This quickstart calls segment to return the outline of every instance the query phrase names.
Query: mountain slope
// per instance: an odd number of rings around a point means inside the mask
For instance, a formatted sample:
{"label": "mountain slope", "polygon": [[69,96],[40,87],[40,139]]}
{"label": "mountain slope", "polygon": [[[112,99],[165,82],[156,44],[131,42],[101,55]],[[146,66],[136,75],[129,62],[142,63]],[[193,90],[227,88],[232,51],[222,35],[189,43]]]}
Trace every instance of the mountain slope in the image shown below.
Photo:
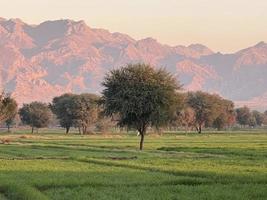
{"label": "mountain slope", "polygon": [[136,40],[124,34],[118,33],[111,33],[107,30],[90,28],[82,21],[63,20],[47,21],[37,25],[30,25],[18,19],[7,20],[0,17],[0,76],[1,88],[13,93],[14,96],[21,104],[35,100],[42,101],[49,101],[55,96],[67,92],[101,92],[101,81],[106,72],[112,68],[119,67],[131,62],[144,62],[156,66],[165,68],[176,75],[187,90],[203,90],[218,93],[241,104],[248,104],[258,108],[267,107],[267,78],[267,45],[263,42],[251,47],[232,54],[224,54],[216,53],[201,44],[194,44],[187,47],[179,45],[175,46],[164,45],[151,38]]}

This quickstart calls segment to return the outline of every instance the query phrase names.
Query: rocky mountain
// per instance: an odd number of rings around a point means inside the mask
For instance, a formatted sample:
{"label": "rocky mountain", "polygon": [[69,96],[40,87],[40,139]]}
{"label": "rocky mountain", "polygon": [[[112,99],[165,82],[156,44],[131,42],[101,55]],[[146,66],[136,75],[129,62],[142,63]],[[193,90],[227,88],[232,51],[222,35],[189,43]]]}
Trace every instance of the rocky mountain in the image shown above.
{"label": "rocky mountain", "polygon": [[8,19],[0,18],[0,90],[4,90],[12,93],[19,103],[24,103],[36,100],[49,102],[54,96],[67,92],[101,92],[101,81],[108,70],[125,65],[126,63],[141,62],[149,63],[154,66],[163,67],[178,77],[186,90],[203,90],[219,94],[234,101],[239,105],[245,104],[258,109],[267,109],[267,54],[267,43],[261,42],[256,45],[232,54],[215,53],[204,45],[198,44],[187,46],[174,46],[164,45],[151,38],[136,40],[125,34],[117,33],[111,33],[107,30],[90,28],[84,21],[60,20],[44,22],[38,25],[30,25],[18,19]]}

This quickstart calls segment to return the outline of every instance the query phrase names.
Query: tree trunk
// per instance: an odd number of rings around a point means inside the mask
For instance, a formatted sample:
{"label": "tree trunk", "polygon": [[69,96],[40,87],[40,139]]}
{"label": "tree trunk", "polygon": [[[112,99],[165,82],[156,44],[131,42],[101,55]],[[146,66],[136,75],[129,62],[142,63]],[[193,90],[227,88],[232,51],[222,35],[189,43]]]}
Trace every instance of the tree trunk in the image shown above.
{"label": "tree trunk", "polygon": [[82,133],[83,135],[87,133],[87,128],[88,127],[84,126],[82,128]]}
{"label": "tree trunk", "polygon": [[10,125],[7,125],[8,131],[9,134],[10,132]]}
{"label": "tree trunk", "polygon": [[78,127],[79,134],[81,135],[81,129],[82,128]]}
{"label": "tree trunk", "polygon": [[202,130],[202,126],[200,125],[199,124],[198,133],[201,134]]}
{"label": "tree trunk", "polygon": [[140,134],[141,138],[140,143],[140,150],[143,150],[144,138],[144,132],[141,132]]}
{"label": "tree trunk", "polygon": [[33,135],[34,129],[34,127],[32,126],[31,132]]}
{"label": "tree trunk", "polygon": [[70,129],[70,127],[66,127],[66,134],[68,134]]}

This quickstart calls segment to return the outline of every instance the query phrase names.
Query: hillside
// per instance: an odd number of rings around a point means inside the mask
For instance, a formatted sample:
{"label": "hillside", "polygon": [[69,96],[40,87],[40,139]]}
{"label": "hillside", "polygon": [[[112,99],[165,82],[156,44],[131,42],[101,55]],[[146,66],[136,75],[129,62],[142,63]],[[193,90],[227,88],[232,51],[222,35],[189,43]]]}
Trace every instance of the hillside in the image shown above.
{"label": "hillside", "polygon": [[108,70],[132,62],[145,62],[159,67],[163,67],[176,75],[187,90],[203,90],[220,94],[234,101],[239,105],[246,104],[254,108],[262,109],[267,108],[267,44],[263,42],[232,54],[223,54],[214,52],[204,45],[198,44],[187,46],[170,46],[162,44],[152,38],[136,40],[125,34],[119,33],[112,33],[103,29],[95,29],[88,26],[82,21],[63,20],[47,21],[37,25],[30,25],[18,19],[6,19],[0,18],[0,88],[13,93],[14,97],[21,103],[29,102],[34,100],[43,101],[49,101],[55,96],[67,92],[101,92],[101,81]]}

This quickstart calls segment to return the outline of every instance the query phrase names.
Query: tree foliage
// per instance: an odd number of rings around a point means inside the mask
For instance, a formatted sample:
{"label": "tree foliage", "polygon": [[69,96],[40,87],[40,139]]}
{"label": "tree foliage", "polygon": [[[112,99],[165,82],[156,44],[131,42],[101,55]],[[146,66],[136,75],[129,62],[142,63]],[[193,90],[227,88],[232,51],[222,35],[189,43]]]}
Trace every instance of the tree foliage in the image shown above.
{"label": "tree foliage", "polygon": [[35,127],[36,129],[37,127],[37,132],[39,127],[40,128],[47,127],[50,121],[51,117],[51,111],[48,105],[44,103],[38,102],[33,102],[29,104],[24,104],[22,108],[20,108],[19,113],[21,120],[24,124],[29,125],[32,127],[32,133]]}
{"label": "tree foliage", "polygon": [[8,132],[10,132],[10,127],[13,123],[14,125],[14,121],[18,111],[18,106],[16,101],[15,100],[15,99],[9,97],[8,99],[7,97],[6,104],[8,113],[7,111],[6,115],[6,119],[5,122],[8,128]]}
{"label": "tree foliage", "polygon": [[192,92],[188,93],[187,102],[188,106],[192,108],[194,110],[195,114],[195,126],[198,132],[200,133],[202,132],[202,128],[205,126],[211,127],[212,126],[218,129],[221,129],[226,126],[234,123],[235,115],[234,109],[234,105],[231,101],[224,99],[218,95],[206,93],[207,92],[196,91],[198,92]]}
{"label": "tree foliage", "polygon": [[17,110],[17,104],[15,100],[9,95],[11,94],[7,94],[3,92],[0,95],[0,122],[4,121],[11,117],[12,117]]}
{"label": "tree foliage", "polygon": [[265,119],[265,115],[262,113],[258,111],[254,110],[253,112],[252,110],[252,115],[255,119],[256,125],[261,126],[263,124]]}
{"label": "tree foliage", "polygon": [[252,121],[251,116],[250,109],[248,107],[244,106],[245,107],[237,108],[236,111],[236,118],[237,122],[241,125],[249,125],[250,122],[250,125]]}
{"label": "tree foliage", "polygon": [[177,104],[177,99],[176,90],[180,89],[180,86],[172,75],[162,69],[157,70],[146,64],[130,64],[125,67],[113,70],[108,74],[106,76],[103,82],[104,89],[102,101],[104,109],[104,113],[108,116],[111,116],[115,114],[119,115],[118,125],[136,129],[138,130],[141,136],[140,147],[141,151],[143,147],[144,136],[149,125],[152,126],[158,127],[164,124],[168,121],[173,110]]}
{"label": "tree foliage", "polygon": [[70,109],[73,117],[73,121],[74,125],[82,129],[82,133],[84,134],[88,133],[88,128],[96,122],[98,118],[99,110],[98,101],[99,103],[99,98],[97,95],[93,94],[83,94],[79,95],[74,95],[72,98]]}
{"label": "tree foliage", "polygon": [[69,133],[70,127],[72,127],[74,123],[74,118],[73,113],[71,109],[73,100],[74,94],[72,94],[66,93],[68,94],[64,94],[58,97],[53,98],[52,103],[50,106],[52,111],[57,117],[59,120],[60,125],[66,129],[66,134]]}

